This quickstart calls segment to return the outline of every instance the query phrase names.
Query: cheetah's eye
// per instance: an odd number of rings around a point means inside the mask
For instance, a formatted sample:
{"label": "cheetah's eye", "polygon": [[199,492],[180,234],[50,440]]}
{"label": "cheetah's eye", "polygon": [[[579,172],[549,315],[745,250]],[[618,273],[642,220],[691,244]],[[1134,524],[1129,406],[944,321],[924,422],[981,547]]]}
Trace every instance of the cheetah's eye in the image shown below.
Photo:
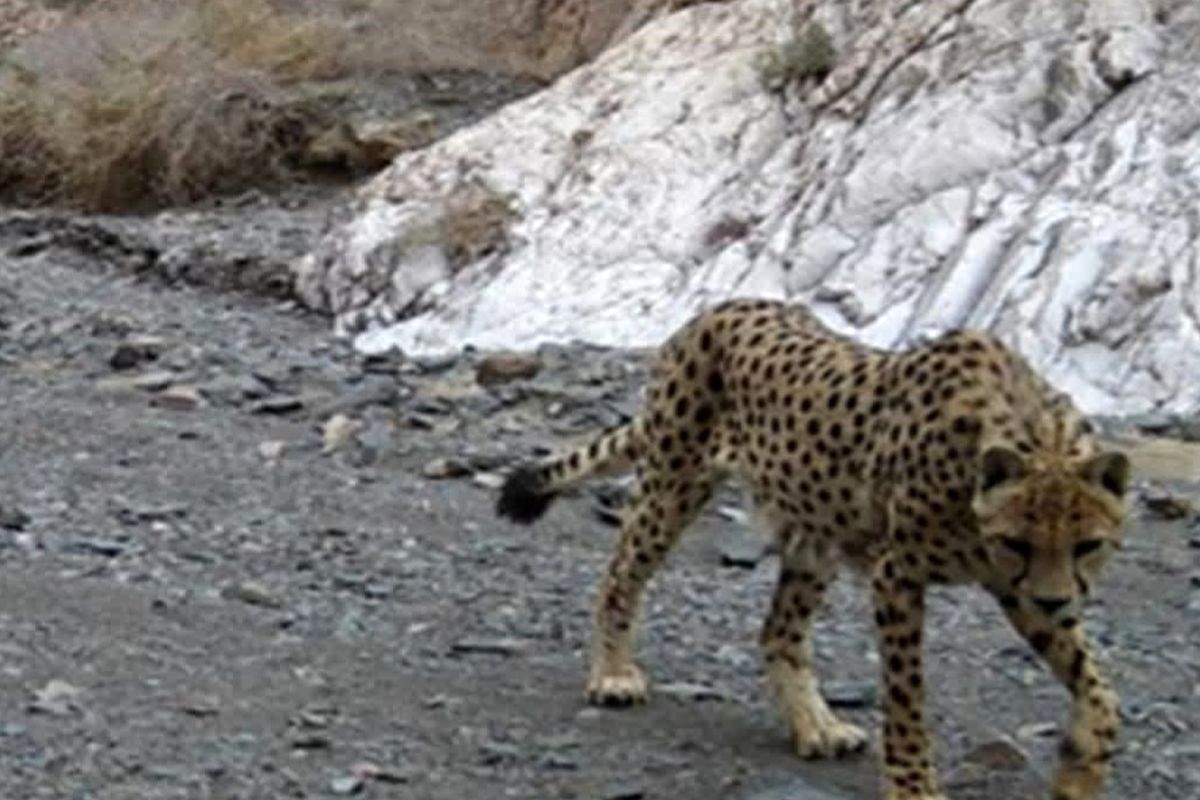
{"label": "cheetah's eye", "polygon": [[1026,540],[1014,537],[1000,537],[1001,544],[1012,553],[1024,559],[1029,559],[1032,554],[1032,545]]}
{"label": "cheetah's eye", "polygon": [[1090,539],[1081,541],[1075,544],[1073,550],[1073,554],[1076,559],[1081,559],[1097,551],[1104,545],[1104,541],[1100,539]]}

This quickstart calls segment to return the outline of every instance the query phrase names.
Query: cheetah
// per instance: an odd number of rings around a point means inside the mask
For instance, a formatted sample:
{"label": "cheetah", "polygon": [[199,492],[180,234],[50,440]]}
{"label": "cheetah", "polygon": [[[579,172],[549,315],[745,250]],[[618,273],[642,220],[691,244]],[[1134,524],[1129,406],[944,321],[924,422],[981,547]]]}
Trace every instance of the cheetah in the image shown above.
{"label": "cheetah", "polygon": [[800,757],[840,756],[866,747],[867,734],[835,716],[823,698],[812,665],[811,620],[840,564],[869,575],[882,671],[882,776],[886,800],[943,800],[923,710],[922,636],[926,586],[975,583],[994,596],[1011,624],[1046,662],[1074,699],[1053,782],[1053,800],[1088,800],[1101,796],[1118,730],[1118,698],[1096,662],[1081,623],[1081,608],[1110,552],[1120,547],[1131,465],[1124,453],[1100,450],[1090,426],[1067,395],[1056,391],[1022,359],[990,334],[967,330],[950,332],[906,350],[872,349],[832,331],[802,306],[742,298],[704,310],[670,337],[654,360],[642,411],[633,421],[598,435],[581,448],[512,470],[495,502],[498,515],[527,525],[541,516],[557,494],[590,476],[636,469],[637,487],[622,513],[620,539],[599,589],[586,695],[592,704],[624,705],[645,700],[648,680],[633,658],[633,630],[643,588],[723,478],[739,478],[753,499],[756,514],[776,538],[781,562],[777,585],[760,637],[767,675]]}

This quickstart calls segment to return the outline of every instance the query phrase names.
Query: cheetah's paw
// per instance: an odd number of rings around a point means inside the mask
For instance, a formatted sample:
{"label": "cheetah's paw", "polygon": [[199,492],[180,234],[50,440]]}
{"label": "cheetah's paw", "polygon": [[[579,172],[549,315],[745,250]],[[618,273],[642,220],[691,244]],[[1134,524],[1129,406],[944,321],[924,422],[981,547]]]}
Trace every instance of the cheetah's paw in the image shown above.
{"label": "cheetah's paw", "polygon": [[818,725],[799,727],[793,732],[793,741],[797,754],[806,759],[836,758],[863,751],[868,741],[868,735],[863,729],[835,718]]}
{"label": "cheetah's paw", "polygon": [[624,707],[645,702],[647,695],[647,681],[641,670],[632,664],[617,670],[594,671],[587,684],[587,699],[590,704],[602,706]]}

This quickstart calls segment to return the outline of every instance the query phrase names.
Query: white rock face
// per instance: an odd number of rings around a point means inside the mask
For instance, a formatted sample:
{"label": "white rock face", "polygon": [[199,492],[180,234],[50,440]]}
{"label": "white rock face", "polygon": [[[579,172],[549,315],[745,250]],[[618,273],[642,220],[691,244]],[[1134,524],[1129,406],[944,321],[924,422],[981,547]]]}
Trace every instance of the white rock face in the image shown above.
{"label": "white rock face", "polygon": [[[941,0],[937,3],[740,0],[720,5],[698,5],[658,20],[551,87],[421,152],[405,155],[362,191],[357,215],[298,266],[298,285],[309,304],[335,313],[339,329],[369,352],[396,346],[410,352],[439,352],[464,346],[519,348],[575,339],[620,346],[652,346],[702,306],[733,296],[770,296],[806,302],[831,324],[878,346],[903,346],[932,331],[960,325],[994,329],[1090,411],[1109,413],[1200,410],[1200,3],[1163,0]],[[509,247],[457,267],[427,235],[450,193],[473,182],[512,197]],[[793,84],[783,95],[767,92],[760,79],[760,60],[812,17],[826,25],[838,49],[837,66],[824,81]]]}

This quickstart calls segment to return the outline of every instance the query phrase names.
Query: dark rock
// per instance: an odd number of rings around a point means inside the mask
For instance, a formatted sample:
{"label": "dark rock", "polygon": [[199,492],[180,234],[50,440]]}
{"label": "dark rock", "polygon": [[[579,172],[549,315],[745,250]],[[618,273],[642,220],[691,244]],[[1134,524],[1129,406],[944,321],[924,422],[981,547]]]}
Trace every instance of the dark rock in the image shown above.
{"label": "dark rock", "polygon": [[1142,503],[1151,513],[1160,518],[1170,520],[1184,519],[1190,517],[1195,511],[1187,499],[1179,496],[1162,487],[1154,486],[1147,486],[1141,491],[1140,498]]}
{"label": "dark rock", "polygon": [[530,643],[526,640],[508,637],[500,638],[466,638],[454,643],[451,648],[451,652],[457,654],[484,654],[508,656],[520,655],[527,651]]}
{"label": "dark rock", "polygon": [[855,709],[872,707],[876,704],[878,697],[878,685],[875,682],[832,684],[822,689],[829,707]]}
{"label": "dark rock", "polygon": [[109,357],[109,364],[112,369],[120,371],[132,369],[142,364],[156,360],[160,354],[161,343],[157,340],[145,339],[124,342],[120,343]]}
{"label": "dark rock", "polygon": [[262,400],[254,404],[250,408],[251,413],[263,415],[284,415],[300,411],[304,406],[304,402],[300,397],[289,395],[281,395]]}
{"label": "dark rock", "polygon": [[476,381],[480,386],[490,387],[518,380],[527,380],[536,377],[542,367],[541,362],[536,355],[517,353],[498,353],[486,357],[477,364],[475,374]]}
{"label": "dark rock", "polygon": [[109,558],[114,558],[124,553],[127,549],[127,545],[120,541],[98,538],[82,538],[69,542],[62,548],[66,552],[88,555],[97,555]]}
{"label": "dark rock", "polygon": [[16,531],[22,531],[30,523],[31,519],[23,510],[14,505],[0,503],[0,528]]}
{"label": "dark rock", "polygon": [[551,752],[543,755],[538,762],[539,767],[546,770],[567,771],[577,770],[579,766],[578,760],[572,756],[561,753]]}
{"label": "dark rock", "polygon": [[520,748],[511,744],[488,740],[480,745],[481,760],[483,764],[490,766],[517,761],[522,754]]}

